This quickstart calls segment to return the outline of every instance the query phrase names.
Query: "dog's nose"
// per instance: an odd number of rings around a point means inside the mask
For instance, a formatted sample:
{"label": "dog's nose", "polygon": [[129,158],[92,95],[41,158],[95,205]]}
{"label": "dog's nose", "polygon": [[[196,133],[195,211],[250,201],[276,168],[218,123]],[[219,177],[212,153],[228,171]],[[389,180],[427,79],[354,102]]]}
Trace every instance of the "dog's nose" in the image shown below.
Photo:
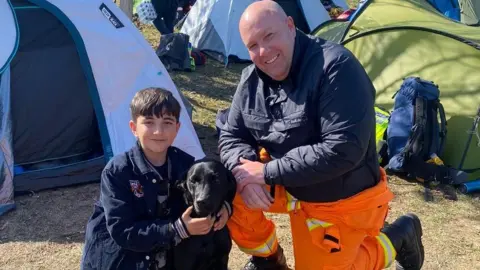
{"label": "dog's nose", "polygon": [[211,208],[213,208],[212,204],[208,202],[208,200],[204,199],[206,200],[198,200],[197,203],[198,207],[202,209],[204,211],[209,211],[214,210]]}

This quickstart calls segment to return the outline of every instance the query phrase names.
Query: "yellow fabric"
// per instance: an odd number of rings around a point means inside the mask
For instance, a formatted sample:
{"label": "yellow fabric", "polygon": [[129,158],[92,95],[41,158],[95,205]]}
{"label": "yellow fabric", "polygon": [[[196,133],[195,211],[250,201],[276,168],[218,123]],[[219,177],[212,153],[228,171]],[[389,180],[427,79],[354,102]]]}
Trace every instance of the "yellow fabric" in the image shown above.
{"label": "yellow fabric", "polygon": [[278,246],[278,240],[276,236],[276,232],[274,230],[267,239],[263,243],[258,246],[254,248],[246,248],[242,246],[239,246],[239,249],[246,253],[256,256],[263,257],[265,257],[273,253],[277,250]]}
{"label": "yellow fabric", "polygon": [[380,141],[384,139],[384,134],[386,131],[388,127],[389,119],[390,114],[386,111],[376,106],[375,105],[376,123],[376,140],[377,146]]}
{"label": "yellow fabric", "polygon": [[384,233],[380,233],[376,238],[381,245],[384,251],[385,258],[384,259],[384,268],[387,268],[391,266],[396,257],[396,251],[393,245],[390,240]]}
{"label": "yellow fabric", "polygon": [[[381,150],[381,142],[384,141],[384,137],[388,127],[390,113],[387,111],[376,106],[375,105],[376,125],[376,146],[377,146],[376,150],[379,151]],[[379,162],[382,162],[380,155],[379,157]]]}

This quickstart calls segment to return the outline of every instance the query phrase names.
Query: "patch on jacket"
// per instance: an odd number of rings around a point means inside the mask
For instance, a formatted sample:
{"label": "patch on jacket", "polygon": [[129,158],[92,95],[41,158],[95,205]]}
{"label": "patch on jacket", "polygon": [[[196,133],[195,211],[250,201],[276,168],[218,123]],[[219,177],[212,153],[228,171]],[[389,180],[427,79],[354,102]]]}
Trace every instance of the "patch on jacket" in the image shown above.
{"label": "patch on jacket", "polygon": [[139,180],[129,180],[132,192],[133,192],[136,197],[140,198],[144,196],[143,187],[140,183]]}

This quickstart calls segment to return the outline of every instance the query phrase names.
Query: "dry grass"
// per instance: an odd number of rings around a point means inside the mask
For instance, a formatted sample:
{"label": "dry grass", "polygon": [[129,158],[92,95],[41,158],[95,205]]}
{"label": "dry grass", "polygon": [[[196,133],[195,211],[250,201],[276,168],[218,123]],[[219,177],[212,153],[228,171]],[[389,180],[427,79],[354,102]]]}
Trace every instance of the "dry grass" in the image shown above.
{"label": "dry grass", "polygon": [[[0,218],[0,269],[78,269],[82,249],[85,225],[92,210],[92,206],[98,195],[98,183],[42,192],[28,196],[16,197],[17,209]],[[437,193],[433,203],[423,202],[422,189],[419,185],[411,184],[399,179],[390,179],[389,184],[396,196],[391,205],[390,222],[400,215],[409,212],[415,212],[422,218],[424,229],[424,243],[426,251],[426,260],[424,269],[438,269],[465,270],[480,269],[480,199],[460,195],[459,201],[454,202],[443,199],[441,195]],[[214,121],[216,111],[227,106],[235,89],[242,65],[235,65],[227,69],[217,63],[210,61],[205,67],[201,67],[195,72],[189,73],[177,72],[171,74],[174,81],[195,107],[193,120],[202,143],[209,156],[216,157],[216,143]],[[286,252],[289,264],[293,267],[293,260],[288,217],[284,215],[269,215],[277,224],[280,241]],[[231,257],[231,269],[239,269],[248,258],[235,247]],[[149,41],[156,46],[158,35],[148,27],[142,29]]]}

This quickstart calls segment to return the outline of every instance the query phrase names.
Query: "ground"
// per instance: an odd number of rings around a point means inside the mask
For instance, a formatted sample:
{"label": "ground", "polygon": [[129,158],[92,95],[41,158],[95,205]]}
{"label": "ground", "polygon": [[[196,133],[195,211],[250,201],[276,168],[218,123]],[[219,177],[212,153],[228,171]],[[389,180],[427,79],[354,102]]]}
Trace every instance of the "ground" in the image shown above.
{"label": "ground", "polygon": [[[0,269],[57,269],[62,270],[79,269],[79,265],[86,222],[92,211],[92,206],[98,195],[98,183],[46,191],[16,198],[17,209],[0,217]],[[424,227],[424,241],[426,256],[424,269],[438,269],[461,270],[480,269],[480,198],[461,195],[458,201],[450,201],[443,198],[440,193],[435,193],[435,202],[426,203],[423,199],[423,190],[420,185],[395,178],[389,178],[389,186],[395,194],[388,219],[389,223],[397,217],[408,212],[415,212],[420,216]],[[202,145],[209,156],[217,158],[214,123],[216,110],[228,106],[238,81],[242,65],[233,65],[227,68],[209,59],[207,66],[199,67],[194,73],[172,72],[171,76],[177,86],[194,105],[193,121]],[[268,215],[277,223],[279,239],[286,252],[289,265],[294,266],[288,217],[284,215]],[[232,270],[240,269],[248,258],[234,247],[230,264]],[[142,27],[142,32],[155,48],[158,42],[158,35],[151,29]]]}

